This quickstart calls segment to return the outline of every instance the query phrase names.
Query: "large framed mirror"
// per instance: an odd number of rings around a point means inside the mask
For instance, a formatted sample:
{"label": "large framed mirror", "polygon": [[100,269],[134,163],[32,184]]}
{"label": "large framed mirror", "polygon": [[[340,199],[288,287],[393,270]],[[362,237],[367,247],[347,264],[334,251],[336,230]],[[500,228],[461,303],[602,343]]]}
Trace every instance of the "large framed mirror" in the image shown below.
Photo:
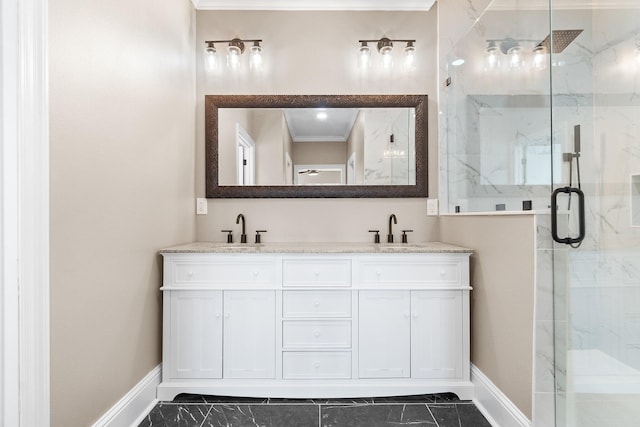
{"label": "large framed mirror", "polygon": [[428,197],[427,166],[427,95],[206,95],[205,100],[206,176],[206,197],[211,198],[355,198]]}

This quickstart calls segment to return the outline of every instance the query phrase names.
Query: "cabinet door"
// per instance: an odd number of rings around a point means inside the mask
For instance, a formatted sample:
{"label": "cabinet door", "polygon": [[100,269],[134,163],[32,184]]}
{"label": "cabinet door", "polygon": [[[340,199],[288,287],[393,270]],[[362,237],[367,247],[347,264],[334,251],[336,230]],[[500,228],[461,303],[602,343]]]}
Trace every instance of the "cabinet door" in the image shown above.
{"label": "cabinet door", "polygon": [[223,378],[275,378],[275,291],[224,291],[224,359]]}
{"label": "cabinet door", "polygon": [[359,378],[394,378],[409,377],[410,373],[410,295],[409,291],[359,291],[359,334],[358,341],[359,363]]}
{"label": "cabinet door", "polygon": [[411,310],[412,314],[411,327],[411,377],[416,378],[460,378],[462,374],[462,291],[411,291]]}
{"label": "cabinet door", "polygon": [[222,374],[222,291],[172,291],[170,295],[170,336],[168,336],[170,360],[168,364],[169,378],[220,378]]}

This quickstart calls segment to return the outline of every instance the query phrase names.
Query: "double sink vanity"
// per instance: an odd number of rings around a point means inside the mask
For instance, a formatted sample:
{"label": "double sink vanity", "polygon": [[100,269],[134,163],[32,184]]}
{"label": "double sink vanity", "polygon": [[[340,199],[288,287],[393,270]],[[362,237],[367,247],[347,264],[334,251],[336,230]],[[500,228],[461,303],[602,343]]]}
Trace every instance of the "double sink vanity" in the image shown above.
{"label": "double sink vanity", "polygon": [[160,250],[164,260],[163,295],[163,344],[162,381],[158,389],[159,400],[170,400],[180,393],[191,393],[239,396],[301,398],[335,398],[453,392],[463,399],[473,398],[469,357],[469,249],[440,243],[393,244],[299,243],[233,244],[198,242]]}
{"label": "double sink vanity", "polygon": [[[310,398],[339,398],[453,392],[463,399],[473,398],[469,357],[469,249],[438,243],[407,243],[409,230],[402,230],[401,243],[322,243],[258,243],[264,230],[256,230],[255,244],[248,244],[242,214],[235,220],[242,223],[241,244],[233,244],[232,230],[226,230],[228,243],[199,242],[163,249],[163,347],[162,380],[156,397],[169,401],[180,393],[257,397]],[[427,95],[205,95],[206,197],[211,198],[370,198],[427,197]],[[348,113],[350,130],[343,132],[346,157],[340,160],[341,185],[294,185],[301,174],[324,174],[320,165],[299,165],[288,162],[305,143],[298,130],[282,127],[298,114],[316,114],[318,108],[331,117],[329,130],[338,126],[333,116]],[[264,140],[276,141],[270,155],[283,161],[255,162],[254,146]],[[392,225],[398,222],[393,213],[389,218],[388,242],[393,242]],[[285,170],[264,171],[264,165],[291,165]],[[276,136],[259,132],[265,128],[280,129]],[[311,141],[335,141],[315,134]],[[380,242],[379,231],[373,229],[375,242]],[[273,182],[272,176],[284,178]]]}

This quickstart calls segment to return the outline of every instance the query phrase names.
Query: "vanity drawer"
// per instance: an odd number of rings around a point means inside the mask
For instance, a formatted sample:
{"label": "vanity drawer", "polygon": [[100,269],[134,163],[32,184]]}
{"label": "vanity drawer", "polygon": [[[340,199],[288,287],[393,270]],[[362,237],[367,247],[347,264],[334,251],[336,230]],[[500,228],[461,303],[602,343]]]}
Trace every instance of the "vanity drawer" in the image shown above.
{"label": "vanity drawer", "polygon": [[393,262],[371,259],[361,260],[359,267],[360,284],[366,286],[396,284],[402,285],[421,286],[464,285],[468,284],[468,275],[463,275],[463,267],[468,269],[468,264],[460,258],[435,260],[424,257],[424,259],[399,259]]}
{"label": "vanity drawer", "polygon": [[351,286],[351,259],[283,259],[283,286],[288,287],[320,286],[343,287],[347,287]]}
{"label": "vanity drawer", "polygon": [[283,379],[346,379],[351,378],[351,352],[283,352]]}
{"label": "vanity drawer", "polygon": [[351,291],[347,290],[304,290],[302,291],[283,291],[283,317],[287,318],[294,317],[351,317]]}
{"label": "vanity drawer", "polygon": [[184,260],[174,260],[171,266],[170,285],[188,285],[211,284],[229,285],[236,284],[272,284],[276,281],[277,273],[275,259],[246,259],[242,257],[228,257],[230,258],[194,261]]}
{"label": "vanity drawer", "polygon": [[283,348],[287,349],[304,348],[351,348],[351,320],[345,320],[298,321],[285,320],[283,323],[283,332],[282,336]]}

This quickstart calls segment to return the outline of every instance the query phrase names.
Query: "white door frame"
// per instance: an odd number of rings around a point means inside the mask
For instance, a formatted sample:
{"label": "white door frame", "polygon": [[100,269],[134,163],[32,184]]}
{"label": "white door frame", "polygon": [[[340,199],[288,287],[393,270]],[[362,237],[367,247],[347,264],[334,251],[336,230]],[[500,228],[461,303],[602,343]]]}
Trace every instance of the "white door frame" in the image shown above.
{"label": "white door frame", "polygon": [[0,41],[2,45],[0,76],[0,226],[0,356],[0,425],[21,427],[50,425],[49,371],[49,172],[47,20],[48,14],[47,0],[0,0]]}
{"label": "white door frame", "polygon": [[[238,157],[236,162],[237,166],[237,185],[255,185],[255,142],[251,136],[238,122],[236,125],[236,141]],[[243,163],[246,159],[246,165]],[[242,157],[240,154],[242,149]]]}

